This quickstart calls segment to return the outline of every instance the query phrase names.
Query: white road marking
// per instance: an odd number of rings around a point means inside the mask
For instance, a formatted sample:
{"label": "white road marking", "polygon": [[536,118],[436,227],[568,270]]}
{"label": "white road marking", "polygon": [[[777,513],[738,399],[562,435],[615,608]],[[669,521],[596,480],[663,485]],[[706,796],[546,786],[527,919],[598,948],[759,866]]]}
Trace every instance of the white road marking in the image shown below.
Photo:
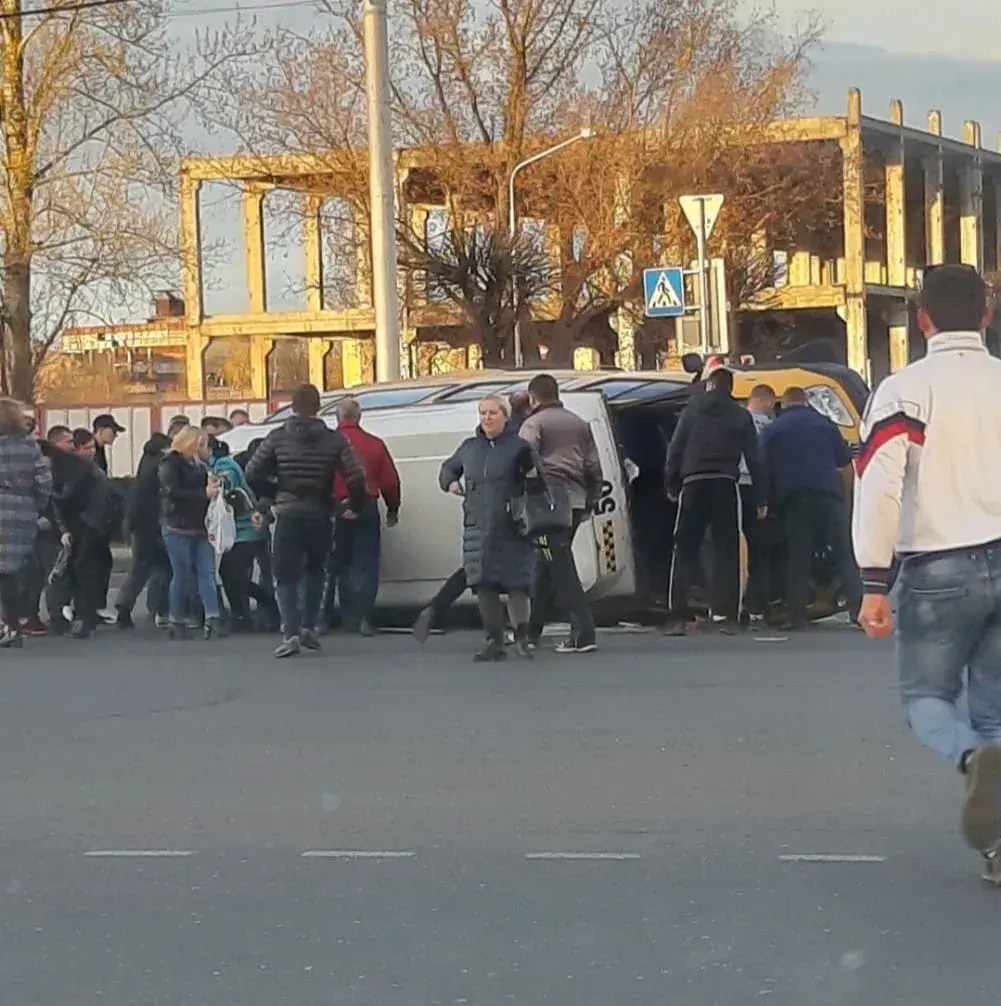
{"label": "white road marking", "polygon": [[836,863],[859,864],[877,864],[886,862],[886,857],[873,855],[853,854],[840,855],[836,854],[786,854],[778,857],[781,862],[798,863]]}
{"label": "white road marking", "polygon": [[769,643],[772,642],[783,642],[788,641],[788,636],[774,636],[756,635],[751,637],[757,642]]}
{"label": "white road marking", "polygon": [[361,859],[407,859],[416,857],[417,853],[413,851],[379,850],[308,850],[301,853],[301,858]]}
{"label": "white road marking", "polygon": [[193,850],[151,849],[147,850],[94,850],[84,853],[85,857],[94,858],[183,858],[195,855]]}
{"label": "white road marking", "polygon": [[526,854],[525,858],[531,860],[610,860],[614,861],[637,860],[641,858],[638,854],[630,853],[595,852],[540,852]]}

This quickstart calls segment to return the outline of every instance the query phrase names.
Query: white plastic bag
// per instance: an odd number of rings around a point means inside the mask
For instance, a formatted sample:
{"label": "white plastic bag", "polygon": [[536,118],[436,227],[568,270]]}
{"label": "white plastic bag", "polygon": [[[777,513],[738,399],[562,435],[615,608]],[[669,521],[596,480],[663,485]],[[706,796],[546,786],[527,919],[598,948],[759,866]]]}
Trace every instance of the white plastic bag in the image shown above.
{"label": "white plastic bag", "polygon": [[230,551],[235,543],[236,531],[235,519],[232,507],[226,501],[221,491],[209,504],[206,516],[206,525],[209,541],[218,557]]}

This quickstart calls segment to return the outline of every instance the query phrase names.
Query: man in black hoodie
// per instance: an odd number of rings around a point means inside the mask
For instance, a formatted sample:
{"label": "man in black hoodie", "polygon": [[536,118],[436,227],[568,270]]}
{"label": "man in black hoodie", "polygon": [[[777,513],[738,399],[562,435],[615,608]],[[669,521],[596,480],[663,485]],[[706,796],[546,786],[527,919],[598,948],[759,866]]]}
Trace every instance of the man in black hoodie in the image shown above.
{"label": "man in black hoodie", "polygon": [[[366,474],[346,438],[319,419],[320,395],[315,386],[307,384],[295,388],[292,400],[293,418],[271,432],[248,462],[245,473],[249,484],[257,492],[262,513],[270,506],[276,516],[273,543],[274,570],[283,636],[274,656],[281,658],[297,655],[301,648],[319,650],[318,624],[327,562],[332,546],[333,486],[335,472],[341,470],[349,492],[348,505],[357,514],[367,503]],[[269,498],[265,493],[270,479],[276,479]]]}
{"label": "man in black hoodie", "polygon": [[118,628],[125,630],[134,628],[132,613],[139,596],[148,583],[147,607],[158,624],[166,624],[168,612],[167,592],[171,574],[171,569],[161,533],[158,468],[164,453],[170,444],[170,439],[162,433],[154,433],[145,446],[126,505],[126,527],[131,540],[132,566],[128,577],[120,589],[116,605]]}
{"label": "man in black hoodie", "polygon": [[745,458],[760,519],[767,513],[766,478],[759,451],[755,426],[749,413],[732,397],[733,373],[719,368],[706,379],[704,392],[696,389],[680,418],[668,449],[665,471],[667,496],[678,503],[668,600],[669,616],[666,635],[684,635],[684,624],[689,616],[688,594],[699,559],[699,553],[707,530],[711,531],[712,551],[710,592],[712,621],[728,632],[736,625],[739,602],[739,503],[738,485],[741,458]]}

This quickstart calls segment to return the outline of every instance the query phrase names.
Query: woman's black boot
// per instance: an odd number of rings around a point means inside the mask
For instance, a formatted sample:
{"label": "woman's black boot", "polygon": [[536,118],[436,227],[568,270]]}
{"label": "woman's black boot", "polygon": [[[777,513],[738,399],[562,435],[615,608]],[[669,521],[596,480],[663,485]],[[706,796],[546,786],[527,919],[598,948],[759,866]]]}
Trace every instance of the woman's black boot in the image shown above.
{"label": "woman's black boot", "polygon": [[475,654],[473,658],[475,662],[496,662],[506,660],[507,656],[502,635],[500,636],[492,635],[487,637],[487,644],[483,649]]}

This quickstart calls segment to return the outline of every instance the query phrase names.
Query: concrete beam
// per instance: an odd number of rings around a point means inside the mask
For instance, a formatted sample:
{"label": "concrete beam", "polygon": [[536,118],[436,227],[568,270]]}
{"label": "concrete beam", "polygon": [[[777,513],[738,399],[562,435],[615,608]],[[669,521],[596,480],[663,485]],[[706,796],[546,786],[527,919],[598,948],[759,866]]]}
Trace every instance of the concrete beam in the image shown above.
{"label": "concrete beam", "polygon": [[303,312],[273,312],[257,317],[246,315],[216,315],[205,319],[201,326],[201,334],[212,337],[243,335],[265,335],[270,337],[345,334],[374,331],[374,313],[370,307],[317,313]]}
{"label": "concrete beam", "polygon": [[785,311],[808,310],[827,310],[843,308],[846,299],[845,288],[841,285],[788,287],[776,289],[764,289],[738,308],[742,311]]}
{"label": "concrete beam", "polygon": [[[926,231],[925,240],[925,256],[927,265],[936,265],[943,264],[945,260],[944,189],[944,170],[942,154],[941,150],[924,160],[925,218]],[[935,135],[941,135],[942,127],[942,119],[940,111],[931,111],[928,116],[928,132]]]}
{"label": "concrete beam", "polygon": [[243,189],[242,202],[244,229],[244,254],[249,312],[253,314],[261,314],[267,311],[266,262],[263,206],[263,201],[266,189],[254,183],[248,183]]}
{"label": "concrete beam", "polygon": [[983,270],[984,256],[983,223],[983,175],[979,152],[981,145],[981,132],[979,123],[972,121],[964,122],[963,136],[964,142],[978,152],[971,164],[960,171],[960,256],[962,263],[970,265],[979,270]]}
{"label": "concrete beam", "polygon": [[200,182],[182,171],[180,186],[180,197],[181,261],[186,321],[189,326],[197,326],[203,319],[203,288],[201,254],[200,200]]}
{"label": "concrete beam", "polygon": [[[891,286],[902,287],[906,286],[906,211],[905,166],[906,156],[904,140],[900,136],[886,153],[885,166],[885,207],[887,283]],[[901,126],[903,122],[903,107],[901,101],[893,101],[890,110],[890,119]]]}
{"label": "concrete beam", "polygon": [[868,353],[866,307],[863,162],[861,120],[861,92],[854,88],[849,94],[847,115],[848,131],[841,143],[843,162],[843,213],[845,276],[845,306],[842,313],[846,328],[846,351],[848,366],[864,376],[868,374]]}

